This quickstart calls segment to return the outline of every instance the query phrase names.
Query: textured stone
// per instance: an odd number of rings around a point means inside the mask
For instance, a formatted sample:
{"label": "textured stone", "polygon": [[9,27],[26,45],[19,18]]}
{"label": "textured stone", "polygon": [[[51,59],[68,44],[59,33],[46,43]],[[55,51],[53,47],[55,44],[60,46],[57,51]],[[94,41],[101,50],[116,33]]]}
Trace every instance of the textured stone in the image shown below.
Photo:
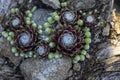
{"label": "textured stone", "polygon": [[103,28],[103,30],[102,35],[105,36],[109,36],[110,32],[110,25],[108,24],[107,23],[106,27]]}
{"label": "textured stone", "polygon": [[103,73],[100,75],[93,75],[87,78],[89,79],[86,80],[120,80],[120,72],[105,72],[107,73]]}
{"label": "textured stone", "polygon": [[114,62],[112,65],[108,66],[107,65],[106,71],[120,71],[120,58],[119,61]]}
{"label": "textured stone", "polygon": [[88,9],[92,8],[96,5],[96,1],[94,0],[71,0],[69,1],[70,5],[74,7],[74,9],[78,10],[83,9]]}
{"label": "textured stone", "polygon": [[97,58],[97,59],[101,60],[101,61],[108,58],[118,55],[120,55],[119,49],[120,51],[120,46],[108,46],[104,45],[105,47],[101,49],[96,53],[97,55],[96,54]]}
{"label": "textured stone", "polygon": [[11,47],[7,40],[2,37],[0,39],[0,56],[3,56],[9,58],[10,60],[14,65],[18,66],[23,58],[21,57],[15,57],[13,53],[11,51]]}
{"label": "textured stone", "polygon": [[5,63],[5,59],[0,56],[0,65],[3,65]]}
{"label": "textured stone", "polygon": [[0,24],[3,19],[5,14],[8,13],[8,10],[12,1],[13,0],[0,0]]}
{"label": "textured stone", "polygon": [[69,75],[69,69],[70,69],[72,65],[71,64],[71,60],[68,58],[59,58],[61,59],[48,60],[44,60],[40,59],[42,60],[36,59],[29,59],[23,62],[20,67],[23,75],[24,75],[25,79],[26,80],[65,80]]}
{"label": "textured stone", "polygon": [[43,3],[47,5],[53,7],[51,8],[56,9],[60,8],[60,4],[59,0],[42,0]]}
{"label": "textured stone", "polygon": [[33,20],[34,20],[36,24],[41,25],[43,25],[47,20],[47,19],[53,11],[45,9],[40,9],[36,10],[33,14]]}
{"label": "textured stone", "polygon": [[101,80],[120,80],[120,72],[113,72],[109,73],[105,73],[101,75]]}
{"label": "textured stone", "polygon": [[3,30],[3,28],[0,24],[0,37],[2,32]]}
{"label": "textured stone", "polygon": [[12,76],[14,72],[13,69],[5,65],[1,67],[0,68],[0,75],[8,76]]}
{"label": "textured stone", "polygon": [[75,65],[74,63],[73,70],[78,71],[80,71],[81,67],[82,66],[78,63],[76,63]]}

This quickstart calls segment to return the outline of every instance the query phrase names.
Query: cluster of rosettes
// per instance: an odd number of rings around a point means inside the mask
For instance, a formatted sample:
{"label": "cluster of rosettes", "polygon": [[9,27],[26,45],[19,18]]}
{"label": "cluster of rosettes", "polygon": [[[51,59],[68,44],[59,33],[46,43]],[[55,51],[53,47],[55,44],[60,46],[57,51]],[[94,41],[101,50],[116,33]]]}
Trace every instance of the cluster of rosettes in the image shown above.
{"label": "cluster of rosettes", "polygon": [[[19,56],[27,58],[30,57],[37,57],[35,56],[40,55],[40,57],[44,57],[48,54],[49,50],[49,48],[48,44],[39,39],[39,35],[38,28],[42,26],[37,25],[32,19],[32,14],[36,9],[36,7],[34,7],[30,10],[28,10],[25,12],[20,11],[18,8],[12,8],[11,11],[10,16],[7,20],[5,24],[5,26],[6,26],[4,31],[2,33],[3,36],[9,41],[12,46],[11,51],[16,55],[14,56]],[[44,49],[44,51],[40,51],[42,50]]]}
{"label": "cluster of rosettes", "polygon": [[[7,20],[6,25],[5,31],[2,32],[2,35],[7,38],[8,42],[9,40],[12,47],[12,51],[15,55],[16,56],[21,56],[26,58],[31,57],[38,57],[36,56],[44,57],[48,56],[49,59],[59,58],[63,56],[68,56],[72,58],[74,63],[78,62],[79,61],[83,61],[85,58],[85,56],[90,47],[91,39],[91,35],[89,27],[93,27],[96,24],[97,20],[95,15],[93,15],[93,12],[89,12],[88,14],[81,11],[77,11],[72,9],[68,7],[66,2],[61,3],[61,8],[60,12],[56,11],[52,13],[50,17],[48,17],[47,22],[42,25],[37,25],[32,19],[32,14],[36,9],[36,7],[34,7],[30,10],[28,10],[25,12],[20,11],[18,8],[12,9],[11,10],[11,14],[9,19]],[[94,13],[96,11],[95,9]]]}

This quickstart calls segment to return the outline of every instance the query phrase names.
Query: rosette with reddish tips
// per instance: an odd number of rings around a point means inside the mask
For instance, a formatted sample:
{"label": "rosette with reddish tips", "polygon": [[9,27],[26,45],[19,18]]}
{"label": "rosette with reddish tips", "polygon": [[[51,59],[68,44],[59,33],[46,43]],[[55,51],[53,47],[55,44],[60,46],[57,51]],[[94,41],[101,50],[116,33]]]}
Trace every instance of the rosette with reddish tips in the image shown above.
{"label": "rosette with reddish tips", "polygon": [[21,29],[15,33],[15,37],[14,38],[16,47],[17,47],[19,51],[26,52],[30,51],[35,48],[35,45],[38,39],[38,35],[33,28],[29,26],[30,27],[25,27],[22,29]]}
{"label": "rosette with reddish tips", "polygon": [[76,11],[66,8],[67,9],[63,9],[60,14],[61,18],[61,22],[67,24],[71,24],[71,25],[76,23],[76,22],[78,18],[77,11]]}
{"label": "rosette with reddish tips", "polygon": [[10,29],[10,30],[14,31],[20,29],[24,23],[25,22],[22,14],[12,14],[10,17],[10,18],[7,23],[7,25]]}
{"label": "rosette with reddish tips", "polygon": [[42,57],[44,57],[48,55],[50,51],[49,45],[47,43],[43,42],[38,42],[38,43],[35,49],[37,54],[41,56]]}
{"label": "rosette with reddish tips", "polygon": [[55,40],[58,51],[59,51],[66,55],[73,56],[74,56],[80,52],[80,48],[81,50],[83,48],[84,40],[83,41],[84,37],[81,30],[81,32],[78,32],[74,29],[70,27],[66,27],[68,28],[63,28],[58,30],[56,33]]}

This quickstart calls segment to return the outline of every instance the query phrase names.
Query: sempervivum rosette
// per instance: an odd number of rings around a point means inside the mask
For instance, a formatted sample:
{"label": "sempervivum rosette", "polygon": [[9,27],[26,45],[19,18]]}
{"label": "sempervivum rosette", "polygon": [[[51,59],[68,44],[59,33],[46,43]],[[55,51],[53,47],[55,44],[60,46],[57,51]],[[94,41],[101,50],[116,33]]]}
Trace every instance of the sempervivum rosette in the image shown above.
{"label": "sempervivum rosette", "polygon": [[96,24],[96,20],[94,15],[87,15],[85,18],[85,26],[91,27],[92,25],[92,27]]}
{"label": "sempervivum rosette", "polygon": [[16,32],[14,38],[16,47],[17,47],[19,51],[27,52],[33,50],[33,48],[34,48],[36,43],[38,39],[38,36],[34,29],[32,27],[28,26],[28,27],[21,29],[17,31]]}
{"label": "sempervivum rosette", "polygon": [[7,25],[10,29],[10,30],[14,31],[19,29],[23,26],[20,26],[24,24],[24,20],[23,15],[22,13],[17,13],[15,14],[11,14],[11,15],[8,21],[7,20]]}
{"label": "sempervivum rosette", "polygon": [[94,11],[86,12],[88,13],[80,11],[80,14],[82,14],[80,18],[84,21],[84,26],[86,26],[92,28],[90,27],[95,27],[96,24],[97,26],[97,22],[99,22],[100,17],[96,14],[98,14],[98,11],[95,9]]}
{"label": "sempervivum rosette", "polygon": [[15,9],[11,9],[9,16],[4,19],[5,21],[6,22],[2,25],[6,25],[3,27],[6,27],[4,28],[8,30],[9,28],[9,31],[15,31],[21,28],[22,26],[20,25],[24,25],[25,20],[24,22],[24,16],[22,12],[20,12],[18,8],[13,8]]}
{"label": "sempervivum rosette", "polygon": [[49,45],[46,43],[42,41],[38,42],[36,47],[35,50],[38,56],[39,54],[41,57],[45,57],[49,54],[50,50]]}
{"label": "sempervivum rosette", "polygon": [[[38,33],[36,33],[35,29],[30,26],[24,26],[24,28],[17,30],[14,32],[12,33],[14,34],[8,35],[13,39],[9,40],[12,46],[12,51],[15,55],[16,56],[27,57],[25,58],[30,57],[34,57],[32,56],[36,57],[36,53],[35,55],[34,50],[36,46],[36,44],[38,40]],[[15,34],[14,35],[14,36],[11,35]]]}
{"label": "sempervivum rosette", "polygon": [[[85,27],[80,28],[80,26],[62,26],[62,27],[58,29],[55,33],[55,35],[54,40],[56,45],[56,49],[59,53],[73,58],[74,63],[75,63],[81,60],[82,62],[85,58],[85,54],[86,55],[89,48],[90,48],[91,38],[91,34],[89,28]],[[77,30],[78,29],[80,30]]]}
{"label": "sempervivum rosette", "polygon": [[78,32],[74,29],[70,27],[66,27],[68,28],[63,28],[59,29],[56,33],[55,40],[57,47],[57,49],[61,52],[66,55],[72,56],[76,56],[74,55],[79,54],[80,49],[84,47],[83,46],[84,41],[82,40],[85,39],[81,37],[83,37],[83,34],[80,32]]}
{"label": "sempervivum rosette", "polygon": [[60,14],[61,16],[61,22],[65,24],[75,24],[78,18],[79,18],[77,14],[77,11],[71,10],[73,9],[66,8],[62,10]]}

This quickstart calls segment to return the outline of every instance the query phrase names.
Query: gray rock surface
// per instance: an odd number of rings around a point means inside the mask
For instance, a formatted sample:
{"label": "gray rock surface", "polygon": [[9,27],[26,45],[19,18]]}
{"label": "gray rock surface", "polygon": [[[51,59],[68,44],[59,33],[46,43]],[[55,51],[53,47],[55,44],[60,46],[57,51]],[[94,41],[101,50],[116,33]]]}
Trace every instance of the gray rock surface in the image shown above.
{"label": "gray rock surface", "polygon": [[11,51],[11,47],[7,40],[2,37],[0,39],[0,56],[3,56],[10,59],[11,63],[12,61],[14,65],[18,66],[23,58],[19,57],[15,57],[13,53]]}
{"label": "gray rock surface", "polygon": [[0,56],[0,66],[4,64],[5,63],[5,59]]}
{"label": "gray rock surface", "polygon": [[97,34],[96,32],[94,35],[93,43],[97,43],[101,42],[100,33],[101,35],[101,30],[97,30]]}
{"label": "gray rock surface", "polygon": [[43,3],[47,5],[52,7],[54,9],[59,9],[60,8],[60,4],[59,0],[42,0]]}
{"label": "gray rock surface", "polygon": [[115,72],[120,71],[120,57],[119,60],[115,62],[111,65],[106,67],[106,71],[117,71]]}
{"label": "gray rock surface", "polygon": [[111,45],[107,43],[102,43],[104,44],[99,45],[99,49],[100,49],[96,54],[97,60],[98,60],[102,63],[104,63],[104,66],[103,66],[106,72],[109,71],[120,71],[120,66],[119,68],[120,64],[120,51],[119,53],[120,49],[120,45],[118,46],[111,46]]}
{"label": "gray rock surface", "polygon": [[0,75],[8,76],[12,76],[14,72],[13,69],[6,65],[5,65],[1,67],[0,68]]}
{"label": "gray rock surface", "polygon": [[72,65],[71,64],[71,60],[68,58],[61,58],[59,59],[50,60],[38,59],[30,59],[26,60],[21,64],[20,68],[22,72],[23,76],[24,74],[25,80],[65,80],[69,75],[69,71]]}
{"label": "gray rock surface", "polygon": [[102,35],[105,36],[109,36],[110,32],[110,25],[108,23],[103,29]]}
{"label": "gray rock surface", "polygon": [[1,35],[1,34],[3,30],[3,28],[1,24],[0,27],[0,37]]}
{"label": "gray rock surface", "polygon": [[101,61],[109,58],[115,56],[120,55],[119,49],[120,51],[120,46],[109,46],[111,45],[107,46],[106,44],[102,46],[105,46],[96,53],[97,55],[97,59],[101,60]]}
{"label": "gray rock surface", "polygon": [[111,22],[111,15],[113,8],[113,1],[115,0],[100,0],[100,3],[99,1],[98,5],[101,4],[103,5],[101,11],[102,9],[101,13],[101,17],[102,21],[106,21],[104,22],[108,21],[106,22]]}
{"label": "gray rock surface", "polygon": [[77,63],[73,65],[73,70],[78,71],[80,71],[81,67],[82,66],[78,63]]}
{"label": "gray rock surface", "polygon": [[105,73],[101,75],[101,80],[120,80],[120,72],[114,72],[110,73]]}
{"label": "gray rock surface", "polygon": [[47,19],[53,11],[51,10],[43,9],[40,9],[36,10],[33,14],[33,20],[34,20],[36,24],[41,25],[43,25],[47,20]]}
{"label": "gray rock surface", "polygon": [[9,10],[8,10],[12,1],[13,0],[0,0],[0,24],[3,19],[6,13],[8,13]]}
{"label": "gray rock surface", "polygon": [[17,74],[13,74],[15,73],[14,69],[6,65],[2,65],[1,67],[0,65],[0,80],[21,80],[15,76],[19,75]]}
{"label": "gray rock surface", "polygon": [[78,10],[83,9],[88,9],[92,8],[96,5],[96,1],[94,0],[69,0],[70,5],[74,7],[74,9]]}
{"label": "gray rock surface", "polygon": [[97,76],[94,75],[89,77],[87,80],[120,80],[120,72],[113,72],[109,73],[111,72],[105,72],[107,73],[103,73],[102,75],[95,75]]}

